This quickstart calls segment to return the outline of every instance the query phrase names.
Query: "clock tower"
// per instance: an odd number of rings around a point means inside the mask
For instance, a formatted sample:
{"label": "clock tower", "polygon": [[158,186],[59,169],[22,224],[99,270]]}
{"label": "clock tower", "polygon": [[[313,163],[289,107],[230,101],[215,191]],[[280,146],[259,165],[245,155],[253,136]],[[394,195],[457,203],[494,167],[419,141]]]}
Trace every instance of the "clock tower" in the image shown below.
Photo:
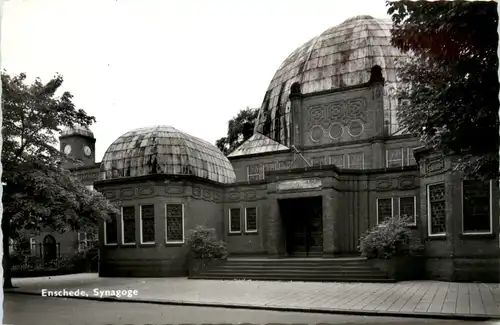
{"label": "clock tower", "polygon": [[[96,140],[92,132],[87,128],[77,125],[72,128],[63,129],[59,138],[60,142],[60,149],[64,154],[73,159],[75,159],[81,162],[83,166],[92,166],[95,162],[95,144]],[[66,167],[72,167],[70,165]]]}

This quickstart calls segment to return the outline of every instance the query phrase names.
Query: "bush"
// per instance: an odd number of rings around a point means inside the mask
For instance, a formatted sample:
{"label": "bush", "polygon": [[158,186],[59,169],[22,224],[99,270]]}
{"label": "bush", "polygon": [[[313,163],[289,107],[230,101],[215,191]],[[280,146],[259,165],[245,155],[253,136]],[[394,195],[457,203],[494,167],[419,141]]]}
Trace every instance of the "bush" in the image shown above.
{"label": "bush", "polygon": [[410,219],[405,217],[394,217],[379,224],[366,232],[360,239],[360,244],[358,248],[362,255],[362,256],[370,258],[382,258],[389,259],[394,255],[403,255],[410,254],[410,247],[412,232],[407,226]]}
{"label": "bush", "polygon": [[226,259],[228,254],[225,242],[216,239],[215,229],[211,228],[207,228],[203,226],[197,226],[195,229],[188,231],[186,241],[190,249],[192,256],[197,259]]}

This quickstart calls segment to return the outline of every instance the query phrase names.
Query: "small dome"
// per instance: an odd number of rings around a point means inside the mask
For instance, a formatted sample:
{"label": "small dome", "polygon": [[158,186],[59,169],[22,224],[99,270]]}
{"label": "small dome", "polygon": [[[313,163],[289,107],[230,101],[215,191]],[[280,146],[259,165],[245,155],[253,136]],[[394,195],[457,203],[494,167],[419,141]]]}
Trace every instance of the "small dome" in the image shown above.
{"label": "small dome", "polygon": [[391,45],[391,32],[392,24],[391,20],[378,19],[365,15],[350,18],[339,25],[331,28],[307,42],[290,54],[276,72],[269,86],[259,113],[255,131],[263,134],[285,145],[290,145],[290,106],[289,97],[292,85],[296,84],[301,93],[305,94],[333,89],[337,89],[369,82],[372,68],[378,65],[381,69],[382,75],[387,84],[396,83],[396,61],[405,56],[399,50]]}
{"label": "small dome", "polygon": [[79,135],[94,138],[94,134],[87,128],[83,126],[79,125],[75,125],[71,128],[67,127],[62,130],[60,136],[61,137],[65,137],[75,135]]}
{"label": "small dome", "polygon": [[219,149],[210,143],[167,126],[156,126],[145,128],[136,129],[126,133],[113,142],[107,150],[101,163],[100,172],[100,180],[107,180],[128,177],[142,176],[156,174],[185,175],[192,175],[222,183],[235,183],[235,175],[232,165]]}

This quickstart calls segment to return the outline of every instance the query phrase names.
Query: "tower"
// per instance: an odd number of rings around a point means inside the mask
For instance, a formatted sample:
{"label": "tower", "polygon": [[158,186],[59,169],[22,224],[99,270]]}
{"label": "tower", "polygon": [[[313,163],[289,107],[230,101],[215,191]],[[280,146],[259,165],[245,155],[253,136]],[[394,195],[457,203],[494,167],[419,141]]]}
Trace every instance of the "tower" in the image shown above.
{"label": "tower", "polygon": [[[80,161],[85,166],[92,166],[95,162],[95,144],[96,140],[92,132],[88,129],[79,125],[75,125],[74,127],[63,130],[59,138],[60,142],[60,149],[64,154],[73,159]],[[70,163],[68,167],[72,167],[75,163]]]}

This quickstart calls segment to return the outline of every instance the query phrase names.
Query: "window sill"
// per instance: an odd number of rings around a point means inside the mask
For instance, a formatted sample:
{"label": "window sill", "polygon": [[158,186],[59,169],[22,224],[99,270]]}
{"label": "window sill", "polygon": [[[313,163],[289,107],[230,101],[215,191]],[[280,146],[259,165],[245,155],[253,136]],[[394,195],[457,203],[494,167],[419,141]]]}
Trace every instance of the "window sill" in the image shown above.
{"label": "window sill", "polygon": [[177,243],[173,242],[168,242],[164,244],[166,245],[164,246],[169,247],[181,247],[185,245],[185,243],[179,243],[181,242]]}
{"label": "window sill", "polygon": [[428,235],[426,239],[426,241],[444,241],[448,238],[447,237],[446,235],[438,235],[430,236]]}
{"label": "window sill", "polygon": [[139,247],[144,248],[156,247],[157,246],[156,243],[141,243],[139,246]]}
{"label": "window sill", "polygon": [[249,231],[251,232],[247,232],[243,233],[247,236],[250,235],[259,235],[258,231]]}
{"label": "window sill", "polygon": [[103,247],[108,248],[117,248],[118,246],[118,244],[104,244]]}
{"label": "window sill", "polygon": [[230,232],[229,231],[228,236],[241,236],[242,234],[242,232]]}
{"label": "window sill", "polygon": [[477,233],[479,234],[471,233],[464,233],[460,234],[460,239],[472,239],[470,240],[477,239],[494,239],[498,237],[494,234],[493,233],[489,234],[483,234]]}
{"label": "window sill", "polygon": [[119,247],[122,248],[136,248],[137,246],[137,244],[135,243],[131,244],[120,244]]}

